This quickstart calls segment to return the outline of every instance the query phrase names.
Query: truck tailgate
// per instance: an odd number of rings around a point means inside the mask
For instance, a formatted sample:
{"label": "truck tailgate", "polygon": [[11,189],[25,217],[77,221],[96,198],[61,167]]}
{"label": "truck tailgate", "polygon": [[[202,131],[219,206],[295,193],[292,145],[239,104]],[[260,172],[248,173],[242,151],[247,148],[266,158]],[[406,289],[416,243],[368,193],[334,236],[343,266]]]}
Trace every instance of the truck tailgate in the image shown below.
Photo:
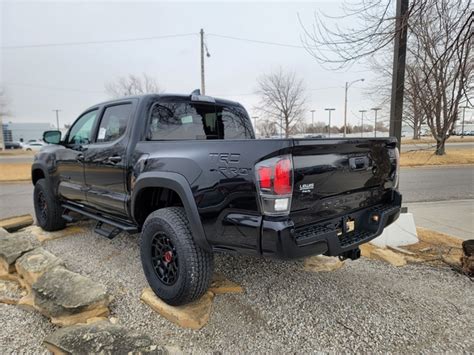
{"label": "truck tailgate", "polygon": [[296,227],[328,218],[334,217],[358,209],[374,205],[383,201],[395,183],[396,161],[395,143],[394,139],[336,139],[322,140],[294,139],[294,145],[292,150],[294,174],[294,184],[291,209],[291,215]]}

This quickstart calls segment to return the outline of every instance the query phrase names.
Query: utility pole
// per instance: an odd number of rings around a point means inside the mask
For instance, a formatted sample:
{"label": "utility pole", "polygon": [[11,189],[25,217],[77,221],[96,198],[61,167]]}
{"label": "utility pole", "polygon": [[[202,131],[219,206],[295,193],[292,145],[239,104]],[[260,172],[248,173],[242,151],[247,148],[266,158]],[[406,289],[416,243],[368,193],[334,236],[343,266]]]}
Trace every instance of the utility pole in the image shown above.
{"label": "utility pole", "polygon": [[352,84],[353,84],[360,81],[362,82],[366,79],[362,78],[360,79],[358,79],[351,82],[346,82],[345,85],[345,90],[344,109],[344,122],[343,133],[343,137],[346,137],[347,116],[347,102],[348,90]]}
{"label": "utility pole", "polygon": [[465,110],[470,107],[466,106],[463,106],[462,109],[463,109],[462,124],[461,138],[464,138],[464,131],[465,115]]}
{"label": "utility pole", "polygon": [[328,135],[330,138],[331,134],[331,112],[335,110],[335,108],[325,108],[326,111],[328,111],[329,117]]}
{"label": "utility pole", "polygon": [[257,118],[258,120],[259,116],[254,116],[251,118],[254,118],[254,123],[255,133],[257,129]]}
{"label": "utility pole", "polygon": [[205,74],[204,55],[204,31],[202,28],[200,31],[200,47],[201,53],[200,51],[201,59],[201,94],[204,95],[205,95]]}
{"label": "utility pole", "polygon": [[370,108],[375,112],[375,116],[374,131],[374,137],[376,137],[377,121],[377,112],[382,109],[378,107],[374,107],[376,108]]}
{"label": "utility pole", "polygon": [[314,116],[315,110],[314,109],[310,111],[312,115],[312,125],[314,129]]}
{"label": "utility pole", "polygon": [[59,123],[59,112],[62,110],[58,109],[53,109],[55,110],[51,110],[56,113],[56,120],[57,126],[57,130],[60,130]]}
{"label": "utility pole", "polygon": [[363,124],[364,120],[364,113],[368,111],[366,110],[359,110],[359,111],[361,114],[361,137],[363,137],[364,123]]}
{"label": "utility pole", "polygon": [[396,34],[394,42],[394,54],[393,61],[392,84],[391,105],[390,116],[390,136],[396,137],[398,142],[398,147],[400,150],[403,107],[405,73],[406,55],[408,20],[407,12],[408,8],[408,0],[396,0]]}
{"label": "utility pole", "polygon": [[0,151],[6,150],[5,149],[4,140],[3,119],[2,115],[0,113]]}

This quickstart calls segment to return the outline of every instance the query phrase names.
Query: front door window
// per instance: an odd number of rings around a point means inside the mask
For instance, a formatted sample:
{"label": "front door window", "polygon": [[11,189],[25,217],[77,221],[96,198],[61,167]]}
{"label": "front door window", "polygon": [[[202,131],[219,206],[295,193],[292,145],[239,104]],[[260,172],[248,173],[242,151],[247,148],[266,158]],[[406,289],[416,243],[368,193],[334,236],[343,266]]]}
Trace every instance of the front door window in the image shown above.
{"label": "front door window", "polygon": [[95,120],[97,116],[98,110],[90,111],[86,113],[77,120],[71,128],[68,137],[66,144],[74,146],[79,145],[85,145],[91,143],[94,124]]}

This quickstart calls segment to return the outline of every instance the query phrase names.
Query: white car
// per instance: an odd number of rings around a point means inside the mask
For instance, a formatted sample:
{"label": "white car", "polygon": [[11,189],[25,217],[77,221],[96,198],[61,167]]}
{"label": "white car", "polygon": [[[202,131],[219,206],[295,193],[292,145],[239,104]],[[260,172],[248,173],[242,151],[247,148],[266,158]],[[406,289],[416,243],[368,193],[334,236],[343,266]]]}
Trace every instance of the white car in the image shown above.
{"label": "white car", "polygon": [[26,144],[23,145],[23,150],[28,151],[38,151],[42,148],[46,146],[47,146],[47,144],[43,142],[35,141],[37,142],[30,142]]}

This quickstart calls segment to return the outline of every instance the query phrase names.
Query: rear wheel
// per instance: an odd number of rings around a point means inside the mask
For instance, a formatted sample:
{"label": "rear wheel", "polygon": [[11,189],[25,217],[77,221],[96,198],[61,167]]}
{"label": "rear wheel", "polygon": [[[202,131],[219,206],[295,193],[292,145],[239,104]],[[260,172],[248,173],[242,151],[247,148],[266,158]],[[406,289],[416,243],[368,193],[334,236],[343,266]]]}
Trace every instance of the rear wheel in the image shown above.
{"label": "rear wheel", "polygon": [[54,196],[45,179],[41,179],[36,182],[34,189],[34,206],[37,223],[44,231],[54,231],[64,229],[66,225],[66,221],[62,217],[62,209],[59,200]]}
{"label": "rear wheel", "polygon": [[152,289],[159,298],[171,305],[181,305],[194,301],[203,295],[208,289],[213,274],[213,254],[202,249],[195,243],[191,233],[185,211],[180,207],[171,207],[158,210],[148,216],[143,226],[141,238],[141,259],[145,275]]}

